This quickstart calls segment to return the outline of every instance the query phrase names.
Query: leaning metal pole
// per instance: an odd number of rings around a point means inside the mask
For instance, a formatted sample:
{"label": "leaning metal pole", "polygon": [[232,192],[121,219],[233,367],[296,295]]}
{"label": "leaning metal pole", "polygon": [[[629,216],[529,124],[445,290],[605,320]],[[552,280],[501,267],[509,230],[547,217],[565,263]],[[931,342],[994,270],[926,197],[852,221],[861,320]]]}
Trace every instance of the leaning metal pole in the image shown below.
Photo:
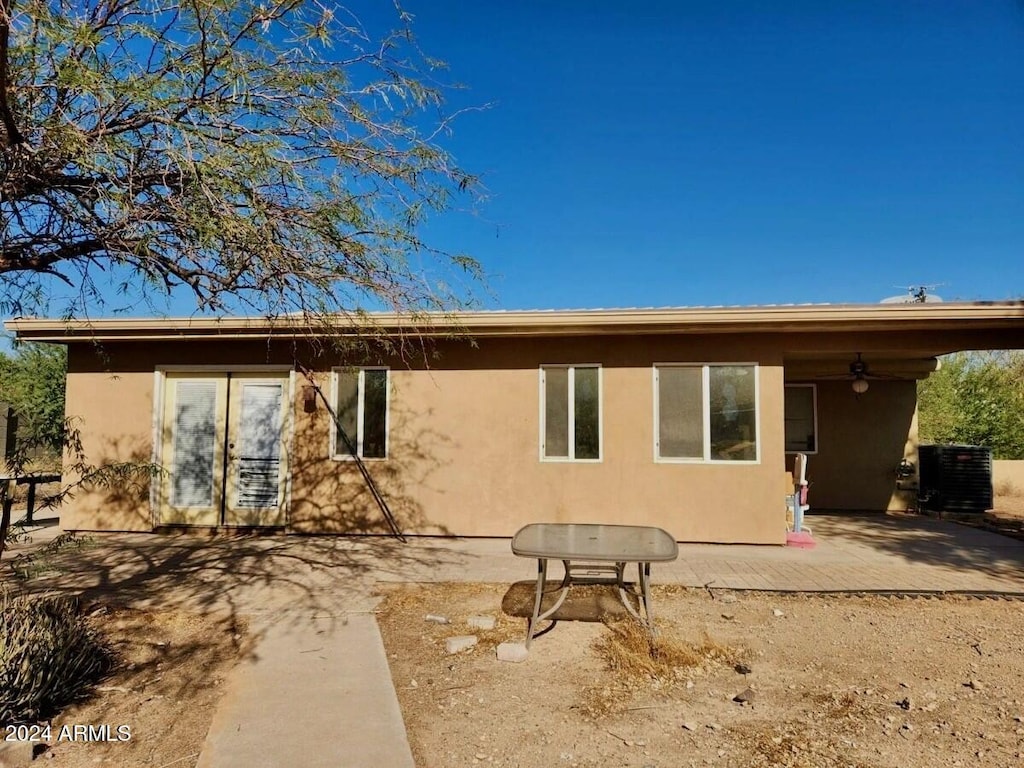
{"label": "leaning metal pole", "polygon": [[357,466],[370,492],[384,517],[387,524],[393,536],[403,543],[407,541],[386,501],[358,453],[356,446],[343,428],[335,411],[313,378],[310,370],[300,366],[301,371],[313,387],[314,391],[323,403],[337,431]]}

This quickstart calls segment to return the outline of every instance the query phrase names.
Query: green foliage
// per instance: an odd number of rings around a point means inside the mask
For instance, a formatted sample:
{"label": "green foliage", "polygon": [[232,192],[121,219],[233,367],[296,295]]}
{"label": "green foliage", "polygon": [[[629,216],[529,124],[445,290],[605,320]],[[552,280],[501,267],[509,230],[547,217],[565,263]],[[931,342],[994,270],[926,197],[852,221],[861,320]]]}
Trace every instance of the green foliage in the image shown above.
{"label": "green foliage", "polygon": [[940,369],[918,385],[919,411],[919,434],[922,442],[955,443],[990,447],[996,459],[1024,459],[1024,352],[964,352],[944,357]]}
{"label": "green foliage", "polygon": [[[366,304],[407,311],[450,307],[478,278],[475,260],[429,247],[418,235],[427,215],[450,209],[456,196],[478,191],[478,180],[459,167],[438,142],[449,130],[453,115],[443,109],[450,86],[439,81],[440,64],[422,53],[410,31],[411,17],[398,8],[392,34],[372,36],[349,9],[307,0],[5,0],[0,3],[0,37],[10,42],[0,75],[0,176],[0,313],[77,315],[111,300],[117,287],[124,308],[185,292],[207,311],[302,312],[315,319],[354,312]],[[458,291],[447,287],[454,280],[466,282]]]}
{"label": "green foliage", "polygon": [[112,655],[82,613],[77,599],[59,596],[13,596],[4,590],[0,595],[0,725],[37,721],[51,716],[65,706],[81,698],[110,667]]}
{"label": "green foliage", "polygon": [[62,346],[26,343],[19,345],[13,357],[0,352],[0,402],[6,402],[14,407],[18,418],[18,440],[21,456],[18,462],[23,463],[30,458],[50,459],[50,463],[58,463],[65,439],[65,378],[67,363],[66,349]]}

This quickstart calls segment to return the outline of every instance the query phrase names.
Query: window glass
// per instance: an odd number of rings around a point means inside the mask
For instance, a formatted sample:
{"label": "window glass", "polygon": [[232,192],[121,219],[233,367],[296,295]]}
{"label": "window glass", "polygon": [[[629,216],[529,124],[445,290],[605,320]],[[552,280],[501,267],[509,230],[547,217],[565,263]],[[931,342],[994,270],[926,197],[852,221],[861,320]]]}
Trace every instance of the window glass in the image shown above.
{"label": "window glass", "polygon": [[755,384],[754,368],[749,366],[709,366],[709,414],[711,447],[710,458],[716,460],[752,461],[757,459],[756,443]]}
{"label": "window glass", "polygon": [[579,367],[574,369],[574,417],[575,459],[600,459],[599,432],[599,373],[596,367]]}
{"label": "window glass", "polygon": [[336,456],[349,456],[354,448],[358,456],[365,458],[385,458],[387,453],[388,370],[384,369],[366,369],[361,370],[342,370],[337,372],[337,391],[336,412],[338,419],[334,452]]}
{"label": "window glass", "polygon": [[757,461],[756,365],[668,365],[657,367],[655,373],[657,413],[656,457],[666,459],[692,459],[710,461]]}
{"label": "window glass", "polygon": [[369,458],[384,458],[386,454],[386,420],[387,398],[387,370],[364,370],[363,418],[361,448],[361,456]]}
{"label": "window glass", "polygon": [[545,440],[544,453],[545,457],[565,458],[569,456],[568,431],[568,380],[569,372],[568,368],[545,368],[544,372],[545,420]]}
{"label": "window glass", "polygon": [[284,392],[282,384],[250,383],[243,382],[239,423],[238,446],[240,454],[237,461],[236,507],[246,509],[258,509],[276,506],[279,502],[281,465],[280,452],[281,408]]}
{"label": "window glass", "polygon": [[785,434],[785,451],[790,452],[816,452],[815,418],[814,409],[814,387],[810,385],[786,385],[785,390],[784,412]]}
{"label": "window glass", "polygon": [[658,412],[659,416],[658,431],[658,456],[668,458],[703,458],[703,435],[704,431],[702,385],[702,367],[671,366],[658,368]]}
{"label": "window glass", "polygon": [[358,442],[358,396],[359,370],[345,370],[337,372],[337,395],[336,414],[338,418],[338,430],[335,450],[335,454],[344,455],[352,453],[348,443],[354,448]]}

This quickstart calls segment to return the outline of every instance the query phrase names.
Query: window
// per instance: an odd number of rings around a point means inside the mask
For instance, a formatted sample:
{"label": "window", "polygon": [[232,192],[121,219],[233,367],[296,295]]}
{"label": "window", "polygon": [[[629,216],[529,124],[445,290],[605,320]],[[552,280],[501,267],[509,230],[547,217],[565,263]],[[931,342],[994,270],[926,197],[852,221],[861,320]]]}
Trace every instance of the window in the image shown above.
{"label": "window", "polygon": [[812,384],[787,385],[785,387],[784,406],[785,451],[789,453],[815,453],[817,448],[816,435],[816,387]]}
{"label": "window", "polygon": [[601,460],[601,414],[600,393],[601,375],[599,366],[546,366],[541,368],[541,454],[543,459],[582,460]]}
{"label": "window", "polygon": [[338,421],[332,433],[332,455],[336,458],[349,458],[354,453],[361,458],[383,459],[387,457],[387,438],[389,391],[389,370],[384,368],[363,368],[359,369],[336,369],[334,406]]}
{"label": "window", "polygon": [[757,414],[757,365],[661,365],[654,368],[655,399],[655,455],[658,460],[752,462],[758,461]]}

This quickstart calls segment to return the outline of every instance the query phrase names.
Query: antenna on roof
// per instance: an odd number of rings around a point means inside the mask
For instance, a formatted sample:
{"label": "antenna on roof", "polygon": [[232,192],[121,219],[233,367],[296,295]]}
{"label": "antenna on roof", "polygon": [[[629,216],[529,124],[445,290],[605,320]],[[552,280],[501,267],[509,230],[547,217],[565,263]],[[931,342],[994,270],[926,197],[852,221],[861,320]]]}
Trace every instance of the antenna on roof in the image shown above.
{"label": "antenna on roof", "polygon": [[893,286],[896,287],[905,288],[908,294],[894,296],[886,298],[880,302],[883,304],[937,303],[944,300],[936,294],[930,292],[941,284],[932,284],[929,285]]}

